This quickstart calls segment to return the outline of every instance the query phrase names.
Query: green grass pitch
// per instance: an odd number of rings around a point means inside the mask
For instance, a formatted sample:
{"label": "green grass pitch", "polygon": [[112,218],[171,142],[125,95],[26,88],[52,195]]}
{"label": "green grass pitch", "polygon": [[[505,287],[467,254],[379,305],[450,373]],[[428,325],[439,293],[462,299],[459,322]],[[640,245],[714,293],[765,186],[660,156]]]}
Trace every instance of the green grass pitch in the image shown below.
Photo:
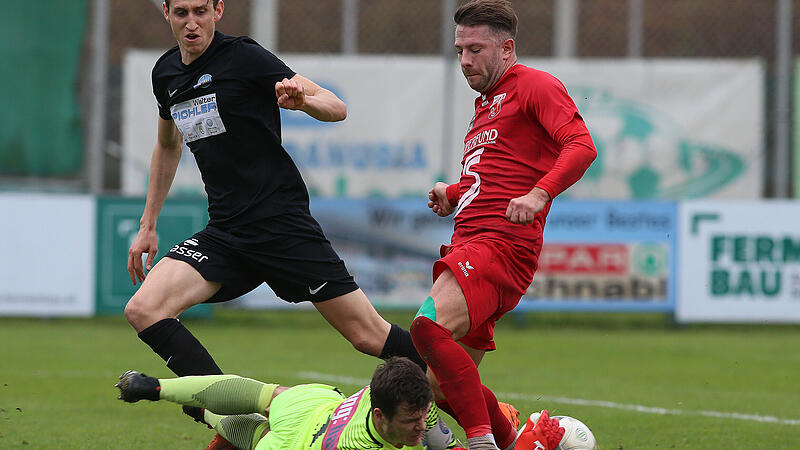
{"label": "green grass pitch", "polygon": [[[495,331],[499,351],[488,354],[481,367],[482,380],[504,400],[512,402],[525,415],[542,408],[581,419],[594,431],[601,449],[800,449],[800,326],[706,326],[672,327],[664,317],[648,315],[587,315],[547,314],[513,315],[502,320]],[[144,345],[121,317],[87,319],[0,319],[0,448],[117,449],[160,448],[203,449],[214,433],[182,415],[178,405],[142,402],[130,406],[116,399],[114,384],[119,373],[132,368],[154,376],[172,376],[161,360]],[[338,385],[345,393],[354,392],[368,379],[378,360],[357,352],[313,311],[244,312],[225,309],[216,311],[214,320],[185,320],[186,325],[199,337],[226,372],[288,385],[316,381]],[[407,327],[412,313],[387,313],[390,320]]]}

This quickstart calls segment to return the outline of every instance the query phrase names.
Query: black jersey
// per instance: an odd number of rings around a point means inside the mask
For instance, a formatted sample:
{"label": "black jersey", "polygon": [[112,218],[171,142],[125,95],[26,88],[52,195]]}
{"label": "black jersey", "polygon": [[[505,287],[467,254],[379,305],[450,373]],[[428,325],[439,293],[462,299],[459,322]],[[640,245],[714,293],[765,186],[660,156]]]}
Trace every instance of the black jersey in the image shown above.
{"label": "black jersey", "polygon": [[161,119],[174,121],[195,157],[208,195],[210,224],[228,227],[254,222],[260,219],[287,213],[308,212],[308,192],[296,166],[281,144],[280,117],[274,87],[276,82],[296,75],[281,60],[248,37],[234,37],[217,32],[207,50],[189,65],[183,64],[178,46],[172,48],[159,58],[152,71],[152,83]]}

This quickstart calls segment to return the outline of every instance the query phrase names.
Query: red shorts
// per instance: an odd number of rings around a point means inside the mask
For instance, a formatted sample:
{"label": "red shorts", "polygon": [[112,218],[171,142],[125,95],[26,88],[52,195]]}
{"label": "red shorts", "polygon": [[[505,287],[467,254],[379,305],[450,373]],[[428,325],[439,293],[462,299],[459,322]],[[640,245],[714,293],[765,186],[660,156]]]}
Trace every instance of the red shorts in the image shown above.
{"label": "red shorts", "polygon": [[470,320],[470,331],[459,341],[470,347],[481,350],[494,350],[493,331],[495,322],[506,313],[514,309],[531,283],[537,266],[538,255],[531,249],[519,244],[492,238],[480,238],[449,246],[442,246],[441,251],[442,258],[435,262],[433,269],[434,282],[445,269],[449,269],[457,280],[466,299]]}

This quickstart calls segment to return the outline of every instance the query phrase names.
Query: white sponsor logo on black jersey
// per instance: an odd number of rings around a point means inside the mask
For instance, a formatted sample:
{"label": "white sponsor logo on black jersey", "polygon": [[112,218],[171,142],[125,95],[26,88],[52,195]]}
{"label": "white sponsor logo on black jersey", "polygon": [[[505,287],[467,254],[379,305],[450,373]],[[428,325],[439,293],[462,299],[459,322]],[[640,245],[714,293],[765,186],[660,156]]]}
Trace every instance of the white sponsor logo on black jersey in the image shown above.
{"label": "white sponsor logo on black jersey", "polygon": [[218,106],[216,93],[209,93],[209,94],[191,99],[171,106],[170,110],[173,120],[187,143],[226,132],[225,126],[222,120]]}

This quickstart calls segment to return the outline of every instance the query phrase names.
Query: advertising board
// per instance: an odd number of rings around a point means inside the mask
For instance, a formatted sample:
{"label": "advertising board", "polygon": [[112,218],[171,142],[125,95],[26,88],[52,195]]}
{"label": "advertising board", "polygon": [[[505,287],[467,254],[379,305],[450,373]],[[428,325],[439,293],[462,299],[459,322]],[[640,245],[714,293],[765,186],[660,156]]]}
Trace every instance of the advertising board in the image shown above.
{"label": "advertising board", "polygon": [[0,253],[6,256],[0,259],[0,315],[25,316],[91,316],[94,311],[93,285],[94,281],[94,251],[95,247],[94,198],[88,195],[1,193],[0,198],[0,211],[4,212],[0,225]]}
{"label": "advertising board", "polygon": [[680,211],[681,236],[680,294],[675,317],[682,322],[800,322],[800,207],[799,202],[774,200],[758,202],[717,202],[697,201],[681,203]]}

